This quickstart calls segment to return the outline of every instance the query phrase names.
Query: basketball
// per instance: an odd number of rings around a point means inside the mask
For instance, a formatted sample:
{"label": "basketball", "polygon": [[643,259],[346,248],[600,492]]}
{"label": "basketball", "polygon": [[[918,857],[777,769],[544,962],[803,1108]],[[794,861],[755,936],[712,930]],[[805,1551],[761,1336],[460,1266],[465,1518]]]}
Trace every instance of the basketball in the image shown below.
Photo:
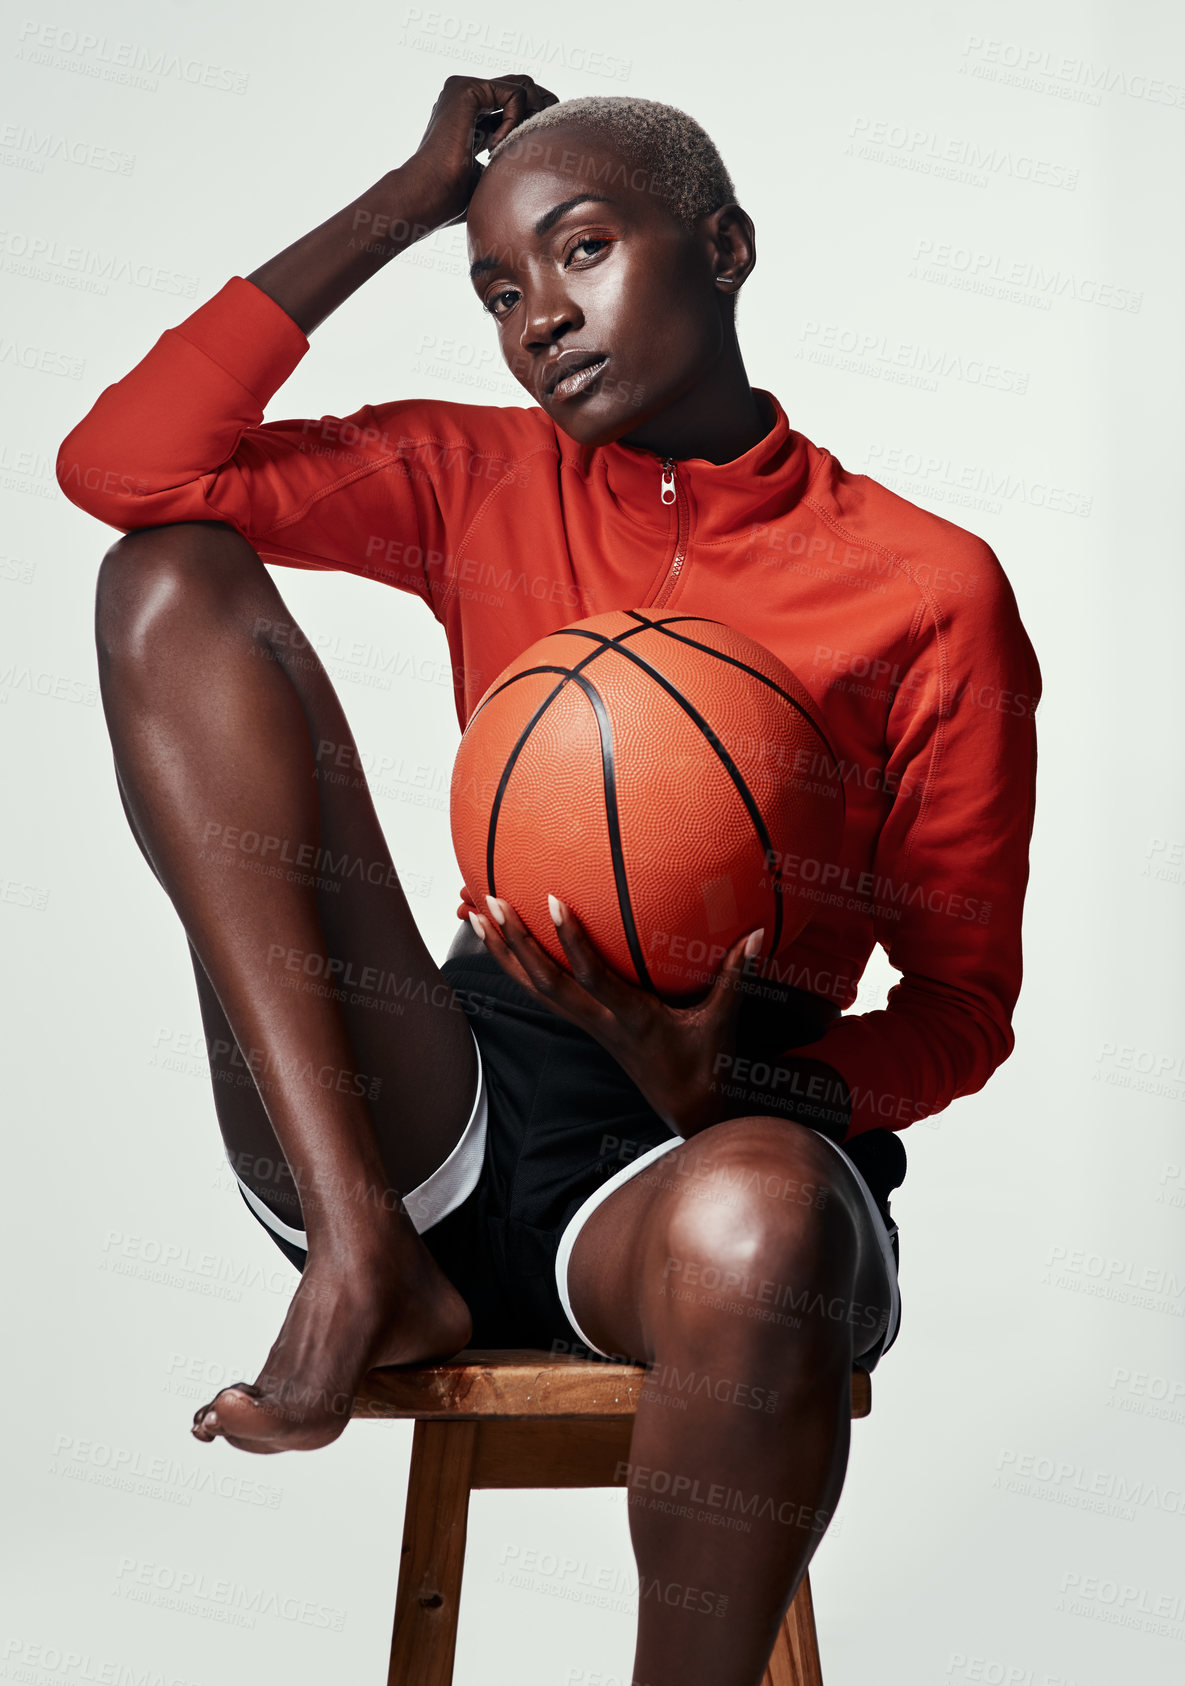
{"label": "basketball", "polygon": [[[607,963],[625,979],[670,999],[704,993],[736,939],[763,926],[762,962],[796,939],[812,915],[810,892],[822,865],[836,860],[842,835],[844,803],[839,767],[809,694],[790,670],[761,644],[722,622],[688,615],[654,617],[640,609],[601,614],[552,632],[519,655],[484,692],[464,730],[451,779],[450,810],[453,845],[471,898],[484,914],[486,893],[506,899],[553,960],[568,966],[546,903],[549,891],[566,904]],[[787,870],[787,862],[813,863],[811,870]]]}

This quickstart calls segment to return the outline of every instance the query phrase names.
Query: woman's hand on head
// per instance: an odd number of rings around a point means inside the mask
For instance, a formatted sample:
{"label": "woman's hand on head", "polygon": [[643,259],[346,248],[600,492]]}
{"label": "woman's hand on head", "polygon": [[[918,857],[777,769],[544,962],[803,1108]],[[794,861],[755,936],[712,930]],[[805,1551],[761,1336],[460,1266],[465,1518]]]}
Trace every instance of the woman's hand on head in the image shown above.
{"label": "woman's hand on head", "polygon": [[746,971],[747,945],[759,953],[763,932],[744,935],[731,946],[709,993],[690,1007],[672,1007],[657,995],[625,981],[606,964],[570,911],[558,902],[557,936],[572,969],[568,972],[550,957],[505,900],[488,898],[490,913],[469,918],[502,969],[539,1003],[588,1032],[611,1053],[657,1113],[673,1130],[686,1137],[731,1114],[719,1090],[718,1055],[734,1055],[737,1014],[742,994],[736,983]]}
{"label": "woman's hand on head", "polygon": [[417,185],[417,202],[424,205],[425,218],[435,228],[463,221],[470,198],[484,169],[476,154],[492,149],[526,118],[558,102],[558,96],[535,83],[529,75],[515,74],[489,79],[464,76],[449,76],[439,96],[419,147],[400,171]]}

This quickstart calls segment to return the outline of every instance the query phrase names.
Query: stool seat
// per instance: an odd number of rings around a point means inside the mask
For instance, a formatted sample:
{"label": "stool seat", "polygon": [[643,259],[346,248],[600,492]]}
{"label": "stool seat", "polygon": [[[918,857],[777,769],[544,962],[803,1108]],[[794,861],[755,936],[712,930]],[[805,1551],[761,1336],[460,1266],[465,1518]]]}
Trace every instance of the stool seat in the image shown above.
{"label": "stool seat", "polygon": [[[466,1350],[447,1360],[419,1366],[378,1368],[365,1377],[352,1413],[358,1419],[412,1419],[415,1427],[387,1686],[451,1686],[459,1610],[470,1492],[479,1489],[620,1487],[639,1399],[649,1371],[645,1366],[585,1360],[569,1355],[526,1350]],[[808,1575],[804,1575],[784,1620],[765,1677],[764,1686],[822,1686]],[[855,1368],[850,1381],[852,1418],[868,1416],[871,1409],[871,1377]]]}
{"label": "stool seat", "polygon": [[633,1416],[648,1371],[642,1366],[582,1360],[571,1355],[509,1349],[492,1351],[466,1350],[446,1361],[425,1366],[373,1370],[365,1379],[354,1410],[354,1416],[465,1420],[492,1417],[542,1417]]}
{"label": "stool seat", "polygon": [[[366,1377],[354,1407],[354,1417],[468,1420],[490,1417],[574,1417],[633,1416],[648,1371],[645,1366],[585,1360],[569,1355],[506,1348],[502,1350],[466,1350],[445,1361],[422,1366],[376,1369]],[[852,1370],[852,1418],[866,1417],[871,1411],[871,1377],[864,1371]]]}

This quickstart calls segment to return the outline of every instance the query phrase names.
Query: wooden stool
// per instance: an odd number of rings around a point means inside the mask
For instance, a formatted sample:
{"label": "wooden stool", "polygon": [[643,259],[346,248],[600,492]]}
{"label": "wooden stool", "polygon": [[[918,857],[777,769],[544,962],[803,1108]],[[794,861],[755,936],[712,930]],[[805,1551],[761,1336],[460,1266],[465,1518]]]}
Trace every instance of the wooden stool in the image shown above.
{"label": "wooden stool", "polygon": [[[645,1367],[591,1362],[542,1351],[468,1351],[440,1365],[372,1371],[354,1407],[354,1417],[416,1419],[387,1686],[452,1686],[470,1491],[475,1489],[613,1487],[617,1463],[627,1460],[634,1415],[648,1373]],[[764,1679],[764,1686],[822,1686],[809,1579],[805,1575],[780,1630]],[[865,1417],[871,1410],[871,1377],[855,1369],[852,1375],[852,1417]]]}

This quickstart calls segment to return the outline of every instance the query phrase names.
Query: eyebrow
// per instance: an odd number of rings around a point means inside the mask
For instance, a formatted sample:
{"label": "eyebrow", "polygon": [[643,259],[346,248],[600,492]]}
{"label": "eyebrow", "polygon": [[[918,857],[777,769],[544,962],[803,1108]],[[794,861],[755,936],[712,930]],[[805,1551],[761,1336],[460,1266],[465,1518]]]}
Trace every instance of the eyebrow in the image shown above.
{"label": "eyebrow", "polygon": [[[534,225],[534,233],[538,238],[548,233],[567,212],[584,203],[611,203],[605,196],[590,194],[580,194],[557,204],[541,216]],[[499,267],[500,261],[497,257],[487,256],[476,259],[470,267],[469,278],[473,281],[478,275]]]}

